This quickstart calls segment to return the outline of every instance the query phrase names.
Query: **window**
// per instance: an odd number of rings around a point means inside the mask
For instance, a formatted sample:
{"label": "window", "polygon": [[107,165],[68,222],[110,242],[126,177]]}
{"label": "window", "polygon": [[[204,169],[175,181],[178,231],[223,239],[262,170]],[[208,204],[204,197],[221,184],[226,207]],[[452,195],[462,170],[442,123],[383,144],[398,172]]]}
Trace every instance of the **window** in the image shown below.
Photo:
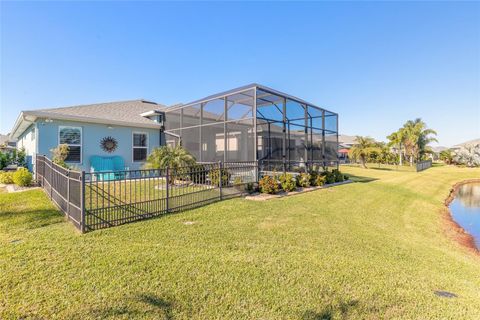
{"label": "window", "polygon": [[69,147],[69,153],[65,161],[65,162],[78,163],[82,162],[82,127],[75,127],[59,126],[59,144],[67,144]]}
{"label": "window", "polygon": [[145,133],[133,133],[133,161],[136,162],[141,162],[146,160],[147,158],[148,144],[147,138],[147,134]]}

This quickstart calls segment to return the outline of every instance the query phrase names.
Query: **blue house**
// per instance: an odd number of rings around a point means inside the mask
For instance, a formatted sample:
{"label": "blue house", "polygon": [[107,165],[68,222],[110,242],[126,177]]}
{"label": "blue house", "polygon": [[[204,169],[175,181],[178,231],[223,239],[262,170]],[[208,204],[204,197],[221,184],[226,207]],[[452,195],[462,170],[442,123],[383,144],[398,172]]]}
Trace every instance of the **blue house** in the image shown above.
{"label": "blue house", "polygon": [[79,170],[90,171],[92,156],[108,157],[113,156],[120,156],[123,160],[126,168],[133,170],[141,168],[152,149],[165,144],[163,129],[164,114],[161,110],[166,107],[154,102],[142,100],[132,100],[97,104],[27,111],[23,111],[17,119],[10,135],[11,138],[17,140],[17,148],[25,148],[29,170],[34,170],[35,154],[45,155],[51,159],[51,150],[61,144],[69,145],[69,154],[66,161],[69,166]]}

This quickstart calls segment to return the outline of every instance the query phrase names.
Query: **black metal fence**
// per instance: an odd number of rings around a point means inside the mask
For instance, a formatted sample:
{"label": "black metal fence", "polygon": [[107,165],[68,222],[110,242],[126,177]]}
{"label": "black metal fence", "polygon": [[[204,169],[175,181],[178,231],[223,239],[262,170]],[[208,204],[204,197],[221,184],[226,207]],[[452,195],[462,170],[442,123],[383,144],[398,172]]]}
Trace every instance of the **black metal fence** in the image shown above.
{"label": "black metal fence", "polygon": [[427,160],[423,161],[417,162],[416,166],[416,170],[417,172],[425,170],[431,167],[432,165],[432,160]]}
{"label": "black metal fence", "polygon": [[52,162],[51,160],[44,156],[37,155],[35,161],[35,173],[37,182],[45,191],[50,198],[77,228],[81,230],[84,223],[82,185],[82,181],[81,172],[66,169]]}
{"label": "black metal fence", "polygon": [[246,194],[258,180],[259,171],[257,162],[201,163],[194,166],[162,169],[150,169],[88,173],[70,170],[60,167],[44,156],[37,155],[36,160],[36,179],[50,197],[81,232],[86,232],[159,216],[170,213],[183,211],[217,201]]}

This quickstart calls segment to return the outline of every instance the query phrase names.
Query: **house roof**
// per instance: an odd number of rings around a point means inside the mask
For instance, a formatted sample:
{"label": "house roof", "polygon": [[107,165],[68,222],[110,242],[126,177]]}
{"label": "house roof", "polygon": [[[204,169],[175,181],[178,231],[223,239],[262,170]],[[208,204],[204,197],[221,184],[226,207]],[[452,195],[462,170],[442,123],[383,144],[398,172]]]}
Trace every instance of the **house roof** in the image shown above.
{"label": "house roof", "polygon": [[84,105],[23,111],[17,120],[10,136],[17,137],[33,122],[39,118],[66,120],[93,123],[97,123],[136,127],[159,128],[159,124],[141,115],[150,111],[163,110],[166,106],[153,102],[140,99],[136,100],[122,101]]}

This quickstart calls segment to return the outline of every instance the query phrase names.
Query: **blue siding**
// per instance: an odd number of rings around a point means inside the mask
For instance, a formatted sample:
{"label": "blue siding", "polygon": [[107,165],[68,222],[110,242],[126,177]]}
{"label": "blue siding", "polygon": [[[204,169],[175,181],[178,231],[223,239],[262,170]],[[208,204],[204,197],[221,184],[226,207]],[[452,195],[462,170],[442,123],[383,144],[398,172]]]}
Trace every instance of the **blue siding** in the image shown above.
{"label": "blue siding", "polygon": [[[73,126],[82,128],[82,164],[72,164],[70,165],[86,171],[90,171],[90,157],[94,155],[107,156],[119,155],[123,158],[126,166],[130,169],[140,169],[144,163],[142,162],[133,162],[132,137],[133,132],[143,132],[148,134],[148,153],[160,145],[160,129],[141,128],[114,126],[110,129],[107,124],[94,124],[77,122],[55,120],[52,122],[39,121],[37,124],[38,128],[38,153],[45,155],[51,158],[51,154],[50,150],[54,148],[58,145],[58,132],[60,126]],[[113,153],[108,153],[102,150],[100,146],[100,141],[106,136],[110,136],[116,139],[118,143],[117,149]],[[164,137],[161,141],[164,142]]]}

